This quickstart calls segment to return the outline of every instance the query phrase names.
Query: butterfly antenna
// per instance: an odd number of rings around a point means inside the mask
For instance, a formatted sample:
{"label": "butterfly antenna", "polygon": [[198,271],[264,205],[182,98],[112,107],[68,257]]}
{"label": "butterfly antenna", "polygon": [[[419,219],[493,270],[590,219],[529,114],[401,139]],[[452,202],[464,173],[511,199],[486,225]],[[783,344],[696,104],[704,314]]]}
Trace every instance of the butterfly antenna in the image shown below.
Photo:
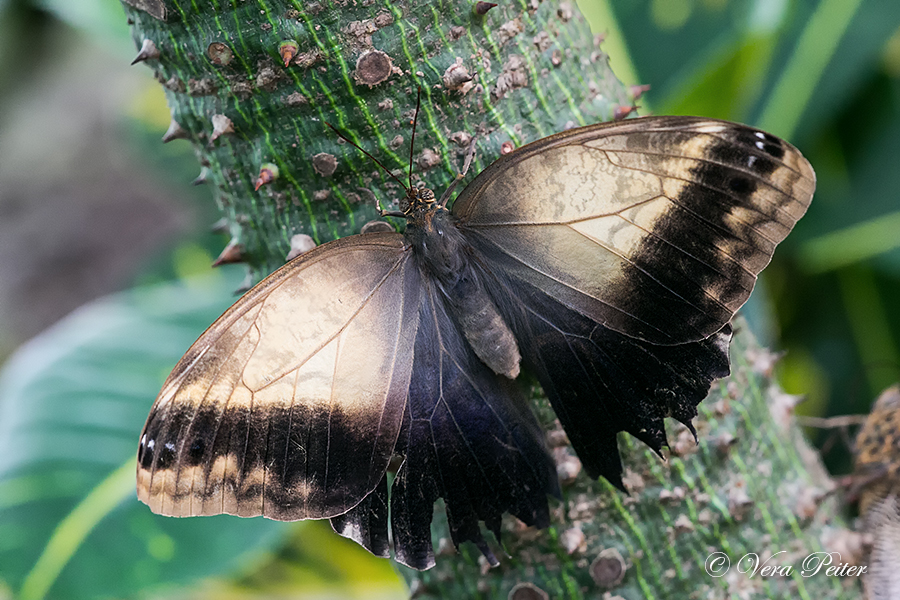
{"label": "butterfly antenna", "polygon": [[339,137],[359,150],[372,160],[380,167],[403,188],[406,188],[405,184],[376,158],[356,143],[344,135],[336,128],[326,121],[325,124],[335,132]]}
{"label": "butterfly antenna", "polygon": [[456,186],[465,176],[472,162],[475,152],[477,137],[477,135],[472,137],[467,150],[463,168],[462,170],[443,193],[438,203],[438,206],[444,207],[449,199],[451,193]]}
{"label": "butterfly antenna", "polygon": [[416,109],[414,114],[412,134],[410,145],[409,170],[409,189],[413,188],[412,181],[412,172],[414,149],[415,134],[418,114],[419,113],[421,94],[421,87],[418,87]]}

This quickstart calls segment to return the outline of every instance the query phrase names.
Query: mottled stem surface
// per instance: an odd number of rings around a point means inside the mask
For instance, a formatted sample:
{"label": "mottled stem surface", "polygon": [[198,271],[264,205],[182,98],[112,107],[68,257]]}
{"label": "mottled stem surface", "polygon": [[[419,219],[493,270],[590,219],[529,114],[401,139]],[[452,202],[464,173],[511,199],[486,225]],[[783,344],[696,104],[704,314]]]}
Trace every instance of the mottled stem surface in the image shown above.
{"label": "mottled stem surface", "polygon": [[582,16],[568,3],[521,1],[500,4],[481,15],[466,1],[420,2],[357,1],[285,2],[190,2],[166,0],[165,20],[126,5],[137,49],[150,39],[156,51],[143,60],[165,87],[174,122],[169,137],[190,139],[208,173],[206,179],[226,217],[237,259],[247,262],[259,277],[284,263],[293,234],[306,233],[319,243],[357,232],[376,215],[374,197],[389,209],[405,194],[397,183],[325,126],[330,122],[406,180],[412,119],[419,87],[423,92],[414,152],[414,182],[422,180],[439,194],[462,168],[470,136],[478,135],[478,151],[470,178],[505,151],[569,127],[609,120],[632,105],[630,95],[614,75]]}

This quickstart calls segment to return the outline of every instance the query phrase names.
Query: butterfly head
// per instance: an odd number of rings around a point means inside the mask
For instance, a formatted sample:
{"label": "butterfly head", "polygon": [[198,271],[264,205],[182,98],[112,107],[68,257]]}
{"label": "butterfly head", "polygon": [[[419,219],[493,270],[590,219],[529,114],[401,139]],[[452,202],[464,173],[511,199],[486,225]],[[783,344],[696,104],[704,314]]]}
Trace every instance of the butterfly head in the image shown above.
{"label": "butterfly head", "polygon": [[407,232],[417,229],[423,232],[432,232],[435,226],[434,217],[438,212],[447,212],[445,207],[436,201],[435,194],[431,189],[425,188],[409,187],[406,196],[401,203],[402,215],[407,219]]}
{"label": "butterfly head", "polygon": [[408,187],[403,208],[403,213],[408,217],[423,210],[433,210],[436,201],[434,192],[430,189],[424,188]]}

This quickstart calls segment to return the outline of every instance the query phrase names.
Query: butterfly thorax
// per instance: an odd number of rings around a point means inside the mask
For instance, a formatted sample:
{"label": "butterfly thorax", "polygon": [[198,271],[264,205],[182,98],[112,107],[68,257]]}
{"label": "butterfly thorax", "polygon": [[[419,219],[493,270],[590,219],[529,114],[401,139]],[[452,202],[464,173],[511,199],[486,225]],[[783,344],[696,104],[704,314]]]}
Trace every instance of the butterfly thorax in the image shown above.
{"label": "butterfly thorax", "polygon": [[436,283],[446,305],[477,357],[496,373],[515,379],[519,372],[520,353],[514,336],[485,288],[483,270],[475,268],[473,249],[455,223],[451,212],[436,202],[432,190],[411,188],[407,195],[408,206],[403,210],[408,222],[404,236],[411,246],[425,278]]}
{"label": "butterfly thorax", "polygon": [[452,288],[468,261],[467,256],[471,252],[465,240],[453,222],[449,211],[435,201],[434,193],[428,189],[410,188],[407,195],[408,204],[403,212],[407,218],[406,239],[413,247],[416,254],[424,268],[439,280],[444,287]]}

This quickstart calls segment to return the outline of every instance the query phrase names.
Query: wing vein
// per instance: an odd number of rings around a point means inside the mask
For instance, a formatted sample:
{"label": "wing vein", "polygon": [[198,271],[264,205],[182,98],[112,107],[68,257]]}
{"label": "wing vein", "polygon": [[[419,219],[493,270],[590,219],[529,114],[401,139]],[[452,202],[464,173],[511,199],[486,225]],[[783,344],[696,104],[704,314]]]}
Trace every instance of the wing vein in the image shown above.
{"label": "wing vein", "polygon": [[[717,139],[715,140],[724,141],[728,147],[742,149],[748,153],[757,156],[762,157],[775,163],[808,181],[811,181],[805,173],[795,168],[783,160],[752,146],[743,144],[737,144],[723,136],[710,132],[691,130],[687,129],[694,135]],[[626,153],[668,157],[673,158],[685,158],[684,154],[670,154],[662,152],[653,152],[642,150],[630,150],[626,148],[621,150],[618,149],[613,151]],[[671,133],[672,130],[648,128],[642,131],[644,132]],[[734,167],[734,165],[692,157],[687,157],[721,165]],[[737,169],[747,173],[752,173],[752,171],[746,171],[742,169]],[[789,153],[794,154],[791,150]]]}
{"label": "wing vein", "polygon": [[[617,256],[643,273],[649,278],[687,304],[696,308],[702,313],[707,314],[702,309],[686,299],[652,275],[650,272],[639,266],[620,252],[588,236],[577,230],[572,230],[589,241],[596,244]],[[694,257],[668,241],[635,224],[635,226],[665,243],[671,246],[689,257],[706,266],[704,262]],[[726,306],[716,297],[711,294],[701,286],[698,286],[701,292],[716,304],[730,312],[730,309]],[[712,267],[708,267],[721,275],[724,275]],[[690,279],[688,279],[693,283],[697,283]]]}
{"label": "wing vein", "polygon": [[402,262],[408,259],[408,255],[404,253],[392,267],[372,289],[361,302],[359,307],[349,316],[344,324],[332,335],[322,342],[301,361],[287,368],[280,374],[276,377],[274,376],[268,381],[259,387],[257,391],[264,389],[273,384],[289,373],[302,367],[321,350],[337,338],[368,304],[372,298],[381,288],[385,282],[399,267]]}
{"label": "wing vein", "polygon": [[[657,327],[622,309],[609,303],[588,294],[568,283],[554,276],[527,263],[521,258],[510,253],[492,240],[487,239],[493,244],[504,254],[528,269],[545,277],[550,280],[559,284],[570,290],[582,295],[586,296],[599,303],[615,311],[625,315],[635,320],[660,333],[665,333]],[[564,302],[562,298],[557,299],[567,307],[579,313],[578,309]],[[552,225],[560,225],[557,222]]]}
{"label": "wing vein", "polygon": [[[770,179],[764,178],[753,172],[745,170],[734,165],[699,157],[661,153],[639,152],[624,150],[603,150],[607,157],[609,152],[628,154],[648,155],[709,164],[747,175],[774,191],[789,198],[793,198],[793,195],[775,186]],[[729,196],[734,197],[733,195],[723,190],[706,185],[701,181],[693,179],[689,179],[670,174],[664,174],[633,166],[626,166],[610,160],[611,164],[621,168],[650,174],[659,177],[679,180],[702,185],[707,188],[719,191]],[[786,215],[791,221],[795,221],[794,217],[777,204],[769,200],[763,196],[764,201],[778,212]],[[765,215],[769,214],[755,211]]]}
{"label": "wing vein", "polygon": [[[612,254],[619,257],[622,261],[630,265],[638,271],[642,273],[651,280],[680,300],[685,304],[696,309],[702,314],[707,314],[707,312],[666,285],[661,281],[657,279],[644,268],[634,262],[617,250],[609,247],[584,235],[583,233],[573,230],[578,234],[600,247],[605,249]],[[610,305],[595,297],[589,295],[591,298],[608,306]],[[544,273],[531,266],[531,268],[537,272]],[[629,314],[633,319],[637,317]],[[571,286],[567,286],[574,290],[575,288]],[[717,303],[717,299],[711,298]],[[564,285],[561,281],[557,280]]]}
{"label": "wing vein", "polygon": [[[404,324],[401,322],[401,326],[397,328],[397,333],[395,337],[393,348],[393,355],[390,364],[389,370],[392,378],[388,385],[387,393],[390,394],[391,390],[391,385],[397,364],[398,356],[398,350],[403,334]],[[374,439],[379,440],[383,426],[385,414],[389,398],[388,397],[382,407],[375,433]],[[405,292],[405,287],[401,286],[399,317],[402,319],[406,308],[407,300]],[[369,462],[370,466],[375,464],[375,455],[378,444],[373,444]],[[408,263],[403,264],[403,272],[408,268]],[[405,273],[400,273],[401,281]],[[415,337],[415,331],[411,334]]]}
{"label": "wing vein", "polygon": [[285,488],[287,483],[287,468],[290,452],[294,410],[296,402],[297,392],[297,387],[299,379],[299,369],[294,371],[294,379],[290,404],[288,412],[288,417],[286,435],[285,447],[283,463],[286,467],[282,470],[281,479],[282,488]]}
{"label": "wing vein", "polygon": [[335,360],[332,375],[331,393],[329,399],[328,423],[326,429],[326,436],[325,459],[324,472],[322,481],[327,488],[328,484],[328,475],[330,467],[330,455],[332,432],[332,421],[335,408],[335,385],[340,357],[342,339],[339,335],[336,339]]}

